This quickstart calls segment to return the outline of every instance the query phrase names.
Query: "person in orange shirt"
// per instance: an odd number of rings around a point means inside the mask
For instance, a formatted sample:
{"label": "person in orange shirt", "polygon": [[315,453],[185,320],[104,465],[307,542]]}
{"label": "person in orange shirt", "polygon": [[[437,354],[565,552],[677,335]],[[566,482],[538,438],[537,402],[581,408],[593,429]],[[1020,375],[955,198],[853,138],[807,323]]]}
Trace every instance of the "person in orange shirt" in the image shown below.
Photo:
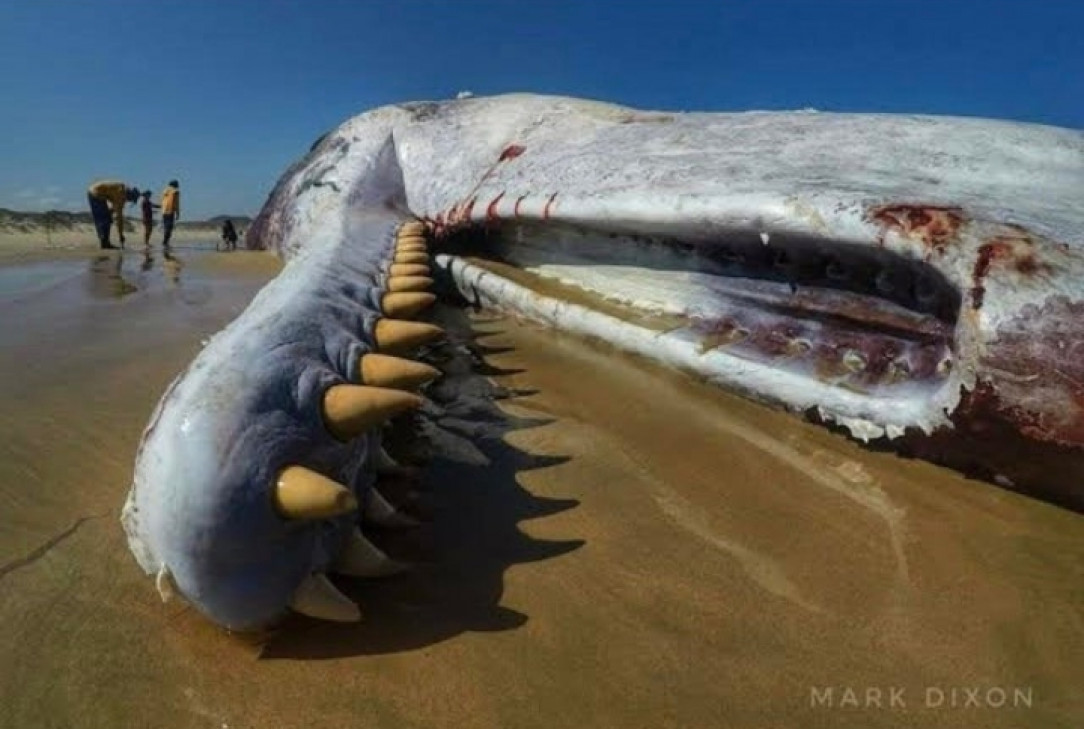
{"label": "person in orange shirt", "polygon": [[126,202],[136,202],[140,196],[137,188],[128,186],[123,182],[112,180],[100,180],[93,183],[88,189],[88,201],[101,249],[117,248],[110,243],[110,231],[113,221],[115,221],[121,246],[125,244],[123,208]]}
{"label": "person in orange shirt", "polygon": [[180,199],[179,184],[177,180],[171,180],[161,195],[161,206],[163,233],[163,247],[168,247],[169,245],[174,225],[180,214]]}

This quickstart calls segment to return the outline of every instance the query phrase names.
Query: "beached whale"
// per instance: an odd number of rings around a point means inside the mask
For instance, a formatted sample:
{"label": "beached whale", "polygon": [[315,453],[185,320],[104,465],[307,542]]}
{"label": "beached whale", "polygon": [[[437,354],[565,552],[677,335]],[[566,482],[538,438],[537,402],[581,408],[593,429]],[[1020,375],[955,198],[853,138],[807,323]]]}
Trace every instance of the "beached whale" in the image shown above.
{"label": "beached whale", "polygon": [[376,490],[380,472],[393,466],[380,444],[380,423],[423,402],[414,391],[439,373],[409,358],[415,348],[442,335],[433,325],[411,321],[431,303],[434,274],[471,301],[520,314],[642,354],[758,400],[804,413],[862,440],[882,442],[1079,509],[1084,500],[1084,133],[1003,121],[918,116],[815,113],[659,113],[567,98],[511,95],[384,107],[355,117],[323,137],[285,173],[247,234],[247,246],[275,250],[288,264],[235,321],[214,337],[164,394],[139,445],[134,480],[122,517],[133,553],[164,594],[178,591],[212,621],[239,631],[269,625],[292,609],[329,620],[356,620],[359,610],[326,579],[329,572],[368,576],[395,573],[401,566],[364,539],[358,517],[389,524],[407,522]]}

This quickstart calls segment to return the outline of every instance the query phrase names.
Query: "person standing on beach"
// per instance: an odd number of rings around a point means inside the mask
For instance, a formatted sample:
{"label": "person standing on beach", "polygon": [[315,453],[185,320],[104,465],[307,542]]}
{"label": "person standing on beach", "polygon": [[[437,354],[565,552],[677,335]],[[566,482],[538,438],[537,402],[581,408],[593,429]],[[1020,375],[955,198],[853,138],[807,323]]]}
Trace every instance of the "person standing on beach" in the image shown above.
{"label": "person standing on beach", "polygon": [[236,250],[238,234],[231,220],[226,219],[223,224],[221,235],[223,243],[224,251]]}
{"label": "person standing on beach", "polygon": [[125,244],[123,208],[126,202],[136,202],[139,197],[139,190],[120,181],[110,180],[100,180],[93,183],[88,189],[87,197],[101,249],[115,249],[110,240],[110,231],[113,221],[115,221],[121,246]]}
{"label": "person standing on beach", "polygon": [[150,247],[150,238],[153,227],[153,210],[161,206],[151,203],[151,190],[146,190],[142,192],[141,204],[142,220],[144,228],[144,245]]}
{"label": "person standing on beach", "polygon": [[171,180],[163,192],[161,197],[162,201],[160,206],[162,213],[163,235],[163,247],[168,247],[170,242],[174,225],[180,214],[180,199],[179,184],[177,180]]}

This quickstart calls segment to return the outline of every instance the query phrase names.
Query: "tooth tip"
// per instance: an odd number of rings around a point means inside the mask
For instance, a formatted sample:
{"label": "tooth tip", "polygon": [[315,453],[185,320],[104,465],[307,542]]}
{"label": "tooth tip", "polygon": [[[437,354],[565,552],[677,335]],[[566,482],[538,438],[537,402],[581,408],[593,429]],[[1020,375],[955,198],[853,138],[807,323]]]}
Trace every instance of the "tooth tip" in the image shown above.
{"label": "tooth tip", "polygon": [[382,318],[377,321],[374,327],[374,337],[377,347],[382,350],[398,351],[413,348],[439,339],[445,334],[441,328],[431,324],[387,318]]}
{"label": "tooth tip", "polygon": [[384,295],[381,302],[382,308],[386,316],[394,318],[411,318],[432,305],[436,300],[436,296],[430,293],[422,292],[391,292]]}
{"label": "tooth tip", "polygon": [[440,371],[426,364],[391,356],[371,353],[361,356],[360,371],[363,384],[409,390],[419,387],[439,377]]}
{"label": "tooth tip", "polygon": [[310,469],[300,466],[288,466],[282,470],[273,490],[273,500],[276,509],[281,516],[292,519],[321,519],[334,517],[356,510],[358,505],[352,493],[340,484]]}
{"label": "tooth tip", "polygon": [[323,402],[323,416],[329,431],[341,440],[347,440],[375,428],[394,416],[406,410],[421,406],[423,400],[415,394],[396,389],[366,385],[336,385],[326,391]]}

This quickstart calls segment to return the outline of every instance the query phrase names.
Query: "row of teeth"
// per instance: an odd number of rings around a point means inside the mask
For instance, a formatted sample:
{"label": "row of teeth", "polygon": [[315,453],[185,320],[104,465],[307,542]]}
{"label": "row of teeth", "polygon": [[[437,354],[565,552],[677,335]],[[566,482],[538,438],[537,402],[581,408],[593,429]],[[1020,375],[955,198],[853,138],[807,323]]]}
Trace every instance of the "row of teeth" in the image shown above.
{"label": "row of teeth", "polygon": [[[322,396],[322,417],[329,434],[344,442],[364,436],[396,415],[420,407],[424,401],[414,391],[439,376],[439,370],[419,362],[385,354],[363,354],[359,369],[363,385],[342,384],[331,387]],[[412,320],[434,303],[436,296],[429,292],[432,282],[424,224],[414,221],[401,225],[381,304],[385,316],[376,323],[374,333],[376,350],[402,353],[444,337],[442,328]],[[349,488],[306,467],[291,465],[281,470],[272,490],[273,505],[282,518],[300,520],[325,520],[358,512],[360,503]],[[341,592],[322,574],[311,574],[300,584],[288,605],[291,609],[307,616],[341,622],[360,621],[359,607]],[[355,527],[348,542],[331,569],[338,574],[359,577],[387,576],[404,570],[405,565],[388,557]],[[417,524],[413,519],[397,511],[374,487],[365,505],[363,517],[381,526],[399,527]],[[396,470],[397,464],[378,446],[373,463],[378,473]]]}

